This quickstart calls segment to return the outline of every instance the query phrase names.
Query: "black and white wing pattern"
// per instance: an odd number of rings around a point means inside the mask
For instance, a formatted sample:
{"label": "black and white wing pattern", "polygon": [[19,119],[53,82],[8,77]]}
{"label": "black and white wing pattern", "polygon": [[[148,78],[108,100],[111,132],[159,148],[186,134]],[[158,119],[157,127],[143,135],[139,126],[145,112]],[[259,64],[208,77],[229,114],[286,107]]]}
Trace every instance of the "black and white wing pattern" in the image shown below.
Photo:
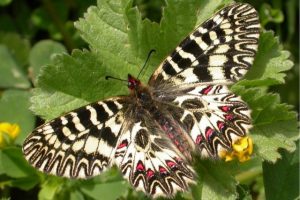
{"label": "black and white wing pattern", "polygon": [[[149,85],[153,88],[156,101],[170,105],[170,113],[177,116],[175,118],[181,124],[190,135],[192,139],[199,148],[201,155],[207,157],[213,157],[217,158],[226,156],[226,152],[231,153],[234,149],[234,144],[240,142],[240,140],[246,138],[246,149],[252,151],[252,147],[246,136],[252,126],[251,125],[250,111],[246,103],[242,101],[240,97],[232,93],[227,86],[242,78],[248,70],[252,64],[258,47],[259,30],[260,26],[257,12],[253,7],[248,4],[243,4],[237,3],[224,8],[198,27],[187,37],[178,46],[166,59],[154,73],[149,81]],[[241,155],[241,161],[245,158]]]}
{"label": "black and white wing pattern", "polygon": [[185,38],[157,69],[149,80],[149,84],[157,89],[167,87],[171,84],[183,87],[185,85],[200,83],[208,85],[210,83],[216,84],[218,83],[227,85],[236,81],[243,77],[253,63],[254,57],[258,46],[259,30],[260,26],[257,12],[253,7],[248,4],[237,3],[224,8],[217,13],[212,17],[196,28],[189,36]]}
{"label": "black and white wing pattern", "polygon": [[128,87],[131,95],[115,97],[93,103],[77,109],[50,121],[34,130],[26,139],[23,145],[23,153],[30,164],[43,172],[59,176],[74,178],[86,178],[96,176],[113,165],[117,165],[125,178],[135,188],[154,198],[161,196],[172,197],[179,191],[188,191],[188,185],[195,183],[196,174],[191,166],[193,159],[193,154],[200,154],[201,156],[215,159],[222,158],[229,160],[236,156],[240,161],[247,160],[252,152],[252,144],[247,135],[251,126],[250,110],[246,104],[241,98],[230,91],[228,86],[242,78],[251,66],[258,46],[259,28],[259,22],[257,13],[254,8],[247,4],[237,3],[224,8],[197,28],[187,37],[180,44],[162,63],[149,79],[149,86],[143,85],[140,81],[129,74],[128,79]]}
{"label": "black and white wing pattern", "polygon": [[43,172],[59,176],[74,178],[88,178],[99,174],[112,165],[116,145],[125,120],[123,114],[122,110],[126,109],[127,103],[126,97],[117,97],[97,102],[77,109],[67,114],[52,120],[34,130],[26,139],[23,145],[23,153],[31,165]]}
{"label": "black and white wing pattern", "polygon": [[119,139],[115,155],[116,164],[120,169],[124,177],[130,182],[132,186],[154,198],[161,196],[172,197],[179,191],[185,191],[188,189],[188,185],[195,183],[195,175],[194,171],[185,158],[167,136],[158,123],[153,119],[151,114],[147,113],[147,110],[137,105],[126,114],[133,120],[127,123],[122,134]]}

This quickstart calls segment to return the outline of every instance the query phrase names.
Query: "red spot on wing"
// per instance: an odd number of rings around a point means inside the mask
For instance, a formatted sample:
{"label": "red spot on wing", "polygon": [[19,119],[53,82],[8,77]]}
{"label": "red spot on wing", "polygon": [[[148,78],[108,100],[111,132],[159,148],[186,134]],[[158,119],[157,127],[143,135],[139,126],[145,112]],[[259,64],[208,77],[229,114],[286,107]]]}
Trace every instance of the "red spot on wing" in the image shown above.
{"label": "red spot on wing", "polygon": [[203,139],[203,136],[200,134],[199,134],[196,139],[196,144],[200,144]]}
{"label": "red spot on wing", "polygon": [[172,169],[172,168],[176,167],[176,163],[172,161],[166,161],[167,166]]}
{"label": "red spot on wing", "polygon": [[205,131],[205,134],[206,138],[210,138],[210,137],[213,133],[214,131],[211,127],[207,127]]}
{"label": "red spot on wing", "polygon": [[148,169],[146,175],[148,179],[154,176],[154,171],[153,171],[150,169]]}
{"label": "red spot on wing", "polygon": [[235,117],[231,114],[228,114],[224,115],[225,119],[229,121],[233,120],[234,118]]}
{"label": "red spot on wing", "polygon": [[136,170],[139,171],[144,171],[145,169],[144,164],[143,166],[142,162],[139,161],[136,167]]}
{"label": "red spot on wing", "polygon": [[220,121],[219,122],[218,120],[217,125],[220,131],[224,128],[225,124],[224,122]]}
{"label": "red spot on wing", "polygon": [[227,112],[230,111],[230,106],[223,106],[219,107],[223,112]]}
{"label": "red spot on wing", "polygon": [[211,91],[213,87],[211,86],[209,86],[205,88],[200,91],[201,94],[205,94],[206,95]]}
{"label": "red spot on wing", "polygon": [[174,134],[172,133],[168,133],[169,138],[172,139],[174,138]]}
{"label": "red spot on wing", "polygon": [[117,148],[118,149],[122,148],[127,146],[128,144],[127,140],[123,140],[125,141],[121,141],[123,142],[119,144]]}
{"label": "red spot on wing", "polygon": [[160,166],[159,168],[159,172],[163,174],[167,173],[167,170],[163,167]]}

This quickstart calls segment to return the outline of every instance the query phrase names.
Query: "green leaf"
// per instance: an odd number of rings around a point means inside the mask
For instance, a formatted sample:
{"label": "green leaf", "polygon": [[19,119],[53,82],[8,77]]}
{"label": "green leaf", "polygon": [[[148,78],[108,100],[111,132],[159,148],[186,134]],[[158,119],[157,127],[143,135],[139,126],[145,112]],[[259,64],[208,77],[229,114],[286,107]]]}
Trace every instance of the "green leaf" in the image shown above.
{"label": "green leaf", "polygon": [[64,192],[61,192],[61,191],[65,185],[64,184],[64,179],[51,176],[49,176],[43,183],[41,186],[41,188],[38,194],[38,199],[41,200],[51,200],[56,199],[56,195],[63,195],[63,193],[65,193],[66,190],[64,190]]}
{"label": "green leaf", "polygon": [[203,0],[205,1],[201,1],[200,9],[198,10],[197,17],[197,24],[201,24],[202,23],[209,18],[218,10],[225,6],[226,4],[230,4],[235,2],[232,0],[213,0],[215,1],[207,0]]}
{"label": "green leaf", "polygon": [[21,189],[27,191],[35,187],[40,181],[39,177],[36,175],[30,175],[32,176],[22,177],[18,178],[11,181],[11,185],[14,187],[20,188]]}
{"label": "green leaf", "polygon": [[243,87],[234,87],[235,91],[242,95],[243,99],[247,99],[247,102],[252,110],[252,118],[254,122],[254,128],[250,131],[252,136],[254,140],[256,154],[265,160],[274,162],[282,156],[277,152],[279,148],[283,148],[291,152],[295,150],[295,145],[294,141],[299,138],[297,127],[296,112],[292,111],[290,106],[280,103],[280,97],[276,94],[266,93],[264,89],[254,88],[250,89],[246,89]]}
{"label": "green leaf", "polygon": [[32,104],[30,108],[35,114],[45,119],[52,119],[62,114],[67,111],[72,110],[79,107],[79,106],[87,104],[88,102],[82,99],[63,93],[64,92],[54,91],[50,92],[50,91],[43,90],[40,88],[36,88],[32,90],[33,95],[31,98],[31,102]]}
{"label": "green leaf", "polygon": [[85,199],[82,193],[76,190],[75,191],[71,191],[70,195],[70,199],[73,200],[85,200]]}
{"label": "green leaf", "polygon": [[[198,174],[198,182],[196,188],[193,188],[193,193],[194,199],[210,199],[213,197],[216,199],[236,199],[236,185],[237,183],[234,178],[231,171],[228,168],[228,166],[234,167],[232,165],[219,161],[202,160],[198,160],[194,163],[196,163],[196,170]],[[197,192],[194,190],[198,190]]]}
{"label": "green leaf", "polygon": [[0,68],[0,87],[5,88],[29,88],[30,84],[25,74],[22,69],[22,68],[14,58],[6,46],[0,45],[0,61],[1,59]]}
{"label": "green leaf", "polygon": [[26,160],[24,159],[23,154],[20,148],[14,147],[6,147],[0,151],[0,163],[2,171],[1,172],[6,174],[11,177],[16,178],[22,178],[36,175],[36,170],[30,166],[28,164]]}
{"label": "green leaf", "polygon": [[238,85],[242,85],[251,87],[256,86],[268,86],[278,84],[283,84],[285,76],[286,76],[285,72],[293,67],[293,62],[289,60],[290,53],[287,51],[283,51],[281,48],[278,40],[271,31],[261,33],[259,40],[259,45],[257,54],[253,65],[247,74],[245,80],[242,80],[236,84]]}
{"label": "green leaf", "polygon": [[[88,185],[85,184],[80,187],[80,190],[88,196],[94,199],[99,199],[100,196],[102,198],[100,199],[113,200],[114,200],[118,198],[127,191],[127,189],[125,181],[117,181],[115,182],[102,183],[98,184]],[[112,191],[113,188],[113,193]]]}
{"label": "green leaf", "polygon": [[29,61],[31,68],[32,66],[32,71],[31,78],[35,79],[36,75],[38,75],[41,67],[44,65],[51,63],[52,59],[52,58],[54,55],[55,54],[66,52],[66,48],[64,46],[57,42],[50,40],[42,40],[35,44],[32,48],[29,55]]}
{"label": "green leaf", "polygon": [[281,151],[282,155],[282,159],[275,164],[264,162],[263,166],[264,172],[264,183],[265,187],[266,199],[278,200],[285,199],[299,199],[299,144],[299,140],[297,143],[297,150],[293,153],[289,153],[285,151]]}
{"label": "green leaf", "polygon": [[22,144],[22,143],[25,138],[33,129],[35,125],[35,118],[33,114],[28,109],[30,105],[29,98],[30,96],[29,92],[25,91],[13,90],[7,90],[2,93],[0,101],[0,121],[4,122],[15,123],[19,125],[21,130],[19,135],[16,140],[17,145],[18,144]]}
{"label": "green leaf", "polygon": [[29,54],[30,46],[29,40],[27,39],[22,38],[21,36],[17,34],[12,32],[8,32],[4,33],[5,32],[0,32],[0,44],[1,44],[5,45],[8,49],[13,58],[16,62],[17,64],[21,66],[24,71],[25,71],[25,67],[28,63],[28,58]]}

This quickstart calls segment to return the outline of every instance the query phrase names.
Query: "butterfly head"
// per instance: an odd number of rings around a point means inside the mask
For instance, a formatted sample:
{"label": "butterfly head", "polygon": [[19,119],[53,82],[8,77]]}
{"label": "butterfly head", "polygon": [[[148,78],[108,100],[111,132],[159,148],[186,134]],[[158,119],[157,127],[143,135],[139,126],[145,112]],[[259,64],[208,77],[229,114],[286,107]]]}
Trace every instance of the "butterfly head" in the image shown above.
{"label": "butterfly head", "polygon": [[128,88],[131,90],[137,90],[137,89],[141,84],[140,80],[139,80],[131,75],[132,74],[128,74]]}

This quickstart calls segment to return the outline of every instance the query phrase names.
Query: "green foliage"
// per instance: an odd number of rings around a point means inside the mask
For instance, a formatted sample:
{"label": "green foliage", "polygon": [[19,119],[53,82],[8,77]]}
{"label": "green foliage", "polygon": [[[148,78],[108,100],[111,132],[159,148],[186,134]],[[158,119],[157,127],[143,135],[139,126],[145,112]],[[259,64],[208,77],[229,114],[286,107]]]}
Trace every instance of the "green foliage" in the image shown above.
{"label": "green foliage", "polygon": [[[0,150],[0,188],[6,195],[0,197],[8,197],[11,188],[19,188],[25,191],[40,187],[37,195],[39,199],[136,199],[145,199],[144,194],[133,191],[127,182],[123,180],[118,170],[114,168],[90,180],[71,180],[42,174],[29,166],[23,157],[20,146],[25,137],[35,127],[35,118],[28,108],[35,114],[47,120],[88,103],[109,97],[127,93],[127,87],[119,82],[108,81],[103,78],[107,75],[124,78],[130,73],[137,76],[150,49],[157,49],[142,79],[145,82],[160,63],[194,27],[208,18],[221,7],[232,2],[231,0],[223,0],[204,1],[190,0],[166,1],[159,23],[142,18],[144,16],[131,0],[120,1],[98,0],[97,6],[90,6],[82,18],[75,22],[76,31],[72,31],[68,19],[71,9],[60,1],[45,1],[44,5],[34,10],[31,15],[25,11],[16,15],[16,23],[10,23],[13,19],[7,17],[0,17],[0,23],[16,25],[5,27],[0,34],[0,88],[5,88],[0,97],[0,122],[18,123],[22,129],[15,146],[9,146]],[[251,199],[252,192],[257,192],[263,197],[263,185],[268,199],[293,199],[300,195],[292,186],[298,186],[299,166],[298,153],[292,153],[296,148],[295,141],[299,138],[296,115],[292,106],[281,103],[279,95],[269,89],[279,84],[285,84],[286,72],[293,67],[289,51],[284,50],[272,31],[262,30],[258,51],[254,64],[245,79],[232,86],[232,90],[242,96],[252,109],[253,128],[250,135],[254,141],[254,157],[252,161],[244,163],[203,160],[197,159],[194,165],[198,175],[197,185],[193,186],[191,192],[176,195],[176,199]],[[282,23],[283,12],[266,4],[262,4],[258,9],[263,27],[273,23]],[[52,39],[63,41],[64,45],[52,40],[43,40],[36,43],[31,47],[28,39],[11,32],[18,29],[32,37],[40,30],[47,32]],[[88,45],[89,49],[74,49],[70,55],[65,52],[75,46],[83,47],[78,38],[78,32]],[[18,22],[21,18],[30,19],[36,28],[27,30]],[[9,1],[0,1],[1,6],[14,4]],[[49,15],[49,8],[56,11]],[[76,1],[82,8],[86,6]],[[30,94],[31,86],[36,86]]]}
{"label": "green foliage", "polygon": [[294,177],[299,177],[299,140],[297,143],[297,149],[294,154],[290,154],[285,151],[281,151],[282,159],[275,164],[268,163],[264,163],[263,165],[265,184],[266,198],[275,200],[286,199],[294,199],[299,198],[299,180]]}

